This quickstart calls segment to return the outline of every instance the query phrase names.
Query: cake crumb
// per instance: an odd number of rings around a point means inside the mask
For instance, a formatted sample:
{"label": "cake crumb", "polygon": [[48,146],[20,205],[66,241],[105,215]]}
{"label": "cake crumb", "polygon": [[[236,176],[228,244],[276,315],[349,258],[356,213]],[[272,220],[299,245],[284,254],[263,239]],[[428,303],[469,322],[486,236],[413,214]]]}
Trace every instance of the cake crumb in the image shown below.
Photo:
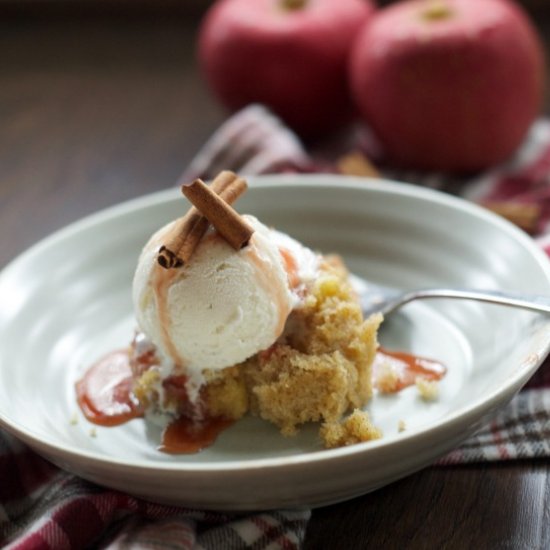
{"label": "cake crumb", "polygon": [[401,420],[398,421],[398,432],[401,433],[405,431],[406,429],[406,425],[405,421],[401,419]]}
{"label": "cake crumb", "polygon": [[73,424],[73,426],[78,424],[78,416],[76,412],[73,412],[72,416],[71,416],[69,421],[72,426]]}
{"label": "cake crumb", "polygon": [[97,431],[95,427],[94,427],[90,429],[89,433],[90,437],[94,437],[93,438],[97,437]]}
{"label": "cake crumb", "polygon": [[382,431],[373,424],[368,413],[359,409],[355,409],[348,417],[341,421],[332,421],[323,423],[320,429],[320,435],[326,447],[331,448],[341,447],[382,438]]}
{"label": "cake crumb", "polygon": [[389,361],[383,361],[378,364],[376,370],[376,376],[374,384],[380,393],[386,394],[395,393],[399,390],[400,382],[399,374]]}
{"label": "cake crumb", "polygon": [[415,381],[416,387],[419,393],[421,398],[426,401],[435,401],[439,396],[439,386],[437,381],[433,380],[429,380],[425,378],[421,377],[417,377]]}

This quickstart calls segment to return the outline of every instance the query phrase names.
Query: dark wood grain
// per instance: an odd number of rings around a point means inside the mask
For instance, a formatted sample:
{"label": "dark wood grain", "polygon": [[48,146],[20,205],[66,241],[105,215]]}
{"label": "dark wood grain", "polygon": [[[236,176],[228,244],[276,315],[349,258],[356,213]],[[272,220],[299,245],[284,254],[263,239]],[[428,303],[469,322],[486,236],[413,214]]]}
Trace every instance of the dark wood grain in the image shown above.
{"label": "dark wood grain", "polygon": [[527,549],[548,548],[550,543],[545,515],[548,503],[548,462],[537,464],[486,465],[445,468],[430,468],[369,495],[338,505],[316,510],[309,525],[305,549],[340,548],[344,541],[347,548],[383,548],[446,549],[489,548]]}
{"label": "dark wood grain", "polygon": [[181,171],[225,115],[208,94],[193,62],[195,26],[163,20],[157,27],[147,21],[126,23],[97,19],[91,22],[15,22],[0,31],[1,70],[0,77],[0,214],[1,221],[0,266],[42,236],[84,215],[122,200],[173,185]]}
{"label": "dark wood grain", "polygon": [[[195,23],[179,18],[113,20],[102,18],[44,20],[34,17],[30,20],[14,19],[0,25],[0,267],[43,236],[87,214],[126,199],[173,185],[185,165],[226,114],[208,94],[194,64]],[[361,498],[315,511],[307,532],[306,549],[329,548],[457,548],[550,548],[550,484],[547,460],[543,462],[449,468],[430,468]],[[548,29],[548,19],[540,19],[541,28]]]}

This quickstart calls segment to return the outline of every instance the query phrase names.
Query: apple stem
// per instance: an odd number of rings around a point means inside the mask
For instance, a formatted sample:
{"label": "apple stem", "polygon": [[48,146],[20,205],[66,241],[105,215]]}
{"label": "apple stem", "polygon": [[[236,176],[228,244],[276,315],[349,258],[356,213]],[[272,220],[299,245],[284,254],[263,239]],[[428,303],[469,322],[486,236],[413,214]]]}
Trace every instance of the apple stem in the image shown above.
{"label": "apple stem", "polygon": [[434,20],[440,20],[449,18],[452,14],[452,10],[446,2],[442,0],[431,0],[428,6],[424,9],[422,13],[422,17],[427,20],[433,21]]}
{"label": "apple stem", "polygon": [[298,10],[304,8],[305,6],[308,2],[308,0],[280,0],[280,3],[283,9],[288,10]]}

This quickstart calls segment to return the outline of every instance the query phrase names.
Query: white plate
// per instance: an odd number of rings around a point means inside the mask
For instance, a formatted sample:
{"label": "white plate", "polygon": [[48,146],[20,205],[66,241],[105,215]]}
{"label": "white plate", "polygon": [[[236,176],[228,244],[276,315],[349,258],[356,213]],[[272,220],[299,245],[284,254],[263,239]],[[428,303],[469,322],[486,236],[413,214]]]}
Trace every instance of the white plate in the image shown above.
{"label": "white plate", "polygon": [[[316,439],[316,428],[306,428],[296,438],[284,439],[272,425],[248,417],[225,432],[211,448],[199,454],[173,457],[154,450],[158,435],[138,419],[117,428],[92,427],[77,410],[73,384],[86,367],[105,352],[127,345],[134,328],[130,297],[131,280],[138,252],[152,231],[187,209],[177,190],[168,190],[108,209],[71,226],[42,241],[5,268],[0,277],[0,424],[57,465],[92,481],[158,501],[203,508],[237,510],[326,505],[371,491],[425,466],[460,443],[490,413],[513,397],[549,352],[550,322],[541,315],[469,302],[446,301],[412,304],[386,323],[381,334],[382,344],[441,359],[450,369],[441,386],[441,398],[435,403],[423,403],[413,387],[391,397],[375,396],[368,408],[386,436],[379,441],[333,450],[323,450]],[[402,184],[329,176],[275,176],[254,179],[252,187],[239,204],[239,210],[250,212],[323,252],[341,252],[354,272],[378,283],[403,287],[439,285],[503,288],[550,294],[549,262],[528,237],[501,219],[473,205],[439,193]],[[398,421],[405,420],[407,431],[398,433]]]}

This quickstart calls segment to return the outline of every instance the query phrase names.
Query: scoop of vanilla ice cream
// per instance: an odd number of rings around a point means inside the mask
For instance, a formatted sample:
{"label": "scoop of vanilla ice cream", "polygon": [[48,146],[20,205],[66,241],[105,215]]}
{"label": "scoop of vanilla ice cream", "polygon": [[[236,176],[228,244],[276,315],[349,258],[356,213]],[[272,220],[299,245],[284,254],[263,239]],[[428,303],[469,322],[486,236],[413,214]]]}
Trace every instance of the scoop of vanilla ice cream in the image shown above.
{"label": "scoop of vanilla ice cream", "polygon": [[160,229],[145,246],[139,259],[133,282],[133,302],[139,327],[155,345],[163,358],[189,370],[221,369],[238,363],[273,344],[283,331],[286,320],[297,301],[296,289],[289,286],[288,265],[280,251],[281,245],[294,256],[301,255],[296,261],[299,276],[305,279],[313,274],[317,256],[289,237],[268,228],[252,216],[244,216],[254,230],[249,244],[237,252],[215,232],[210,232],[202,239],[189,262],[183,268],[166,270],[157,264],[157,253],[172,224]]}

